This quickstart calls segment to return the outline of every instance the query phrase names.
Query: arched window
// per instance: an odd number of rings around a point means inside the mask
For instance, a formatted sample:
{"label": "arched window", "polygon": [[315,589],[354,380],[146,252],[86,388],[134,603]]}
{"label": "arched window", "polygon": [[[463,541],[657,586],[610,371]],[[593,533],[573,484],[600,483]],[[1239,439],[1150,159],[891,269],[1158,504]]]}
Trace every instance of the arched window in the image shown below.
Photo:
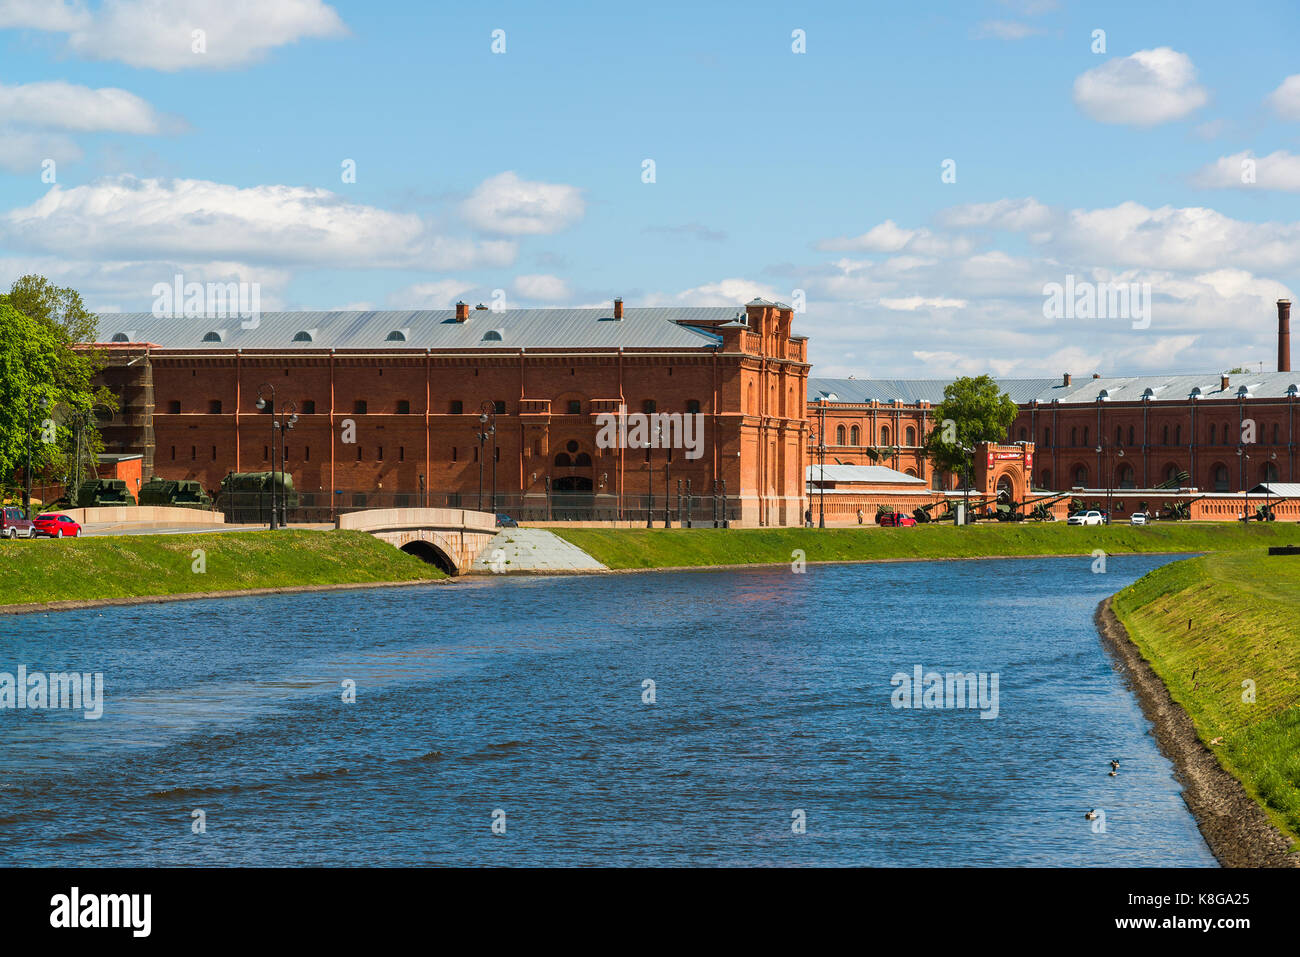
{"label": "arched window", "polygon": [[1225,464],[1216,464],[1212,469],[1212,477],[1213,487],[1215,492],[1224,492],[1229,491],[1229,472]]}
{"label": "arched window", "polygon": [[585,452],[579,452],[574,460],[574,467],[591,467],[592,461],[589,454]]}
{"label": "arched window", "polygon": [[1169,428],[1166,424],[1162,431],[1162,444],[1166,446],[1169,445]]}
{"label": "arched window", "polygon": [[1276,464],[1272,462],[1265,462],[1261,469],[1261,481],[1265,483],[1277,483],[1279,474]]}
{"label": "arched window", "polygon": [[856,446],[860,445],[860,428],[855,424],[850,431],[850,443],[852,446]]}
{"label": "arched window", "polygon": [[1123,445],[1122,438],[1122,426],[1116,426],[1115,443],[1117,447]]}
{"label": "arched window", "polygon": [[557,454],[554,461],[556,467],[564,468],[571,467],[572,463],[570,457],[567,453],[562,452]]}
{"label": "arched window", "polygon": [[1173,482],[1177,481],[1178,473],[1178,468],[1176,464],[1171,463],[1166,466],[1165,473],[1165,480],[1168,482]]}
{"label": "arched window", "polygon": [[881,445],[887,448],[890,444],[890,431],[888,426],[881,427]]}
{"label": "arched window", "polygon": [[1216,425],[1212,424],[1211,423],[1209,433],[1209,444],[1212,445],[1216,444]]}
{"label": "arched window", "polygon": [[1085,426],[1083,430],[1083,445],[1088,447],[1089,443],[1089,427]]}
{"label": "arched window", "polygon": [[689,414],[699,414],[701,410],[701,404],[699,399],[690,399],[686,401],[686,412]]}
{"label": "arched window", "polygon": [[1134,444],[1135,438],[1135,430],[1133,426],[1130,425],[1128,435],[1128,444],[1131,448]]}
{"label": "arched window", "polygon": [[1073,447],[1077,446],[1077,428],[1072,426],[1070,436],[1071,434],[1070,445]]}
{"label": "arched window", "polygon": [[1050,447],[1051,443],[1051,428],[1046,428],[1044,434],[1044,447]]}
{"label": "arched window", "polygon": [[1122,463],[1117,470],[1117,487],[1125,489],[1131,489],[1135,487],[1135,471],[1131,464]]}
{"label": "arched window", "polygon": [[845,443],[846,431],[844,425],[838,425],[836,432],[836,444],[842,447]]}
{"label": "arched window", "polygon": [[1027,440],[1027,432],[1026,428],[1022,427],[1019,430],[1019,438],[1022,442]]}
{"label": "arched window", "polygon": [[906,431],[906,441],[908,447],[916,447],[916,429],[910,425]]}
{"label": "arched window", "polygon": [[1175,444],[1181,445],[1181,424],[1176,425],[1175,432]]}
{"label": "arched window", "polygon": [[1088,480],[1088,472],[1087,467],[1081,464],[1075,466],[1073,486],[1078,487],[1086,488]]}
{"label": "arched window", "polygon": [[1041,488],[1048,490],[1052,490],[1052,472],[1049,470],[1043,470],[1041,477]]}

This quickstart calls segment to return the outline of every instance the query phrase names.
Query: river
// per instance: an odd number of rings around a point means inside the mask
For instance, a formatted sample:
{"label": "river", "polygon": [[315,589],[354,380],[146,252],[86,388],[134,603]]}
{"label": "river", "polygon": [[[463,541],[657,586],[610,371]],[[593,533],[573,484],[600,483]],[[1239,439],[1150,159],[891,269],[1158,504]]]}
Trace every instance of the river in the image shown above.
{"label": "river", "polygon": [[[468,579],[445,585],[213,600],[0,617],[0,670],[103,672],[103,718],[88,721],[77,711],[0,710],[0,862],[29,865],[1055,865],[1214,865],[1143,716],[1100,643],[1091,616],[1098,601],[1171,558],[1111,555],[1105,575],[1084,558],[882,564],[566,577]],[[926,671],[984,674],[985,707],[925,707],[890,681]],[[1104,829],[1083,815],[1104,810]]]}

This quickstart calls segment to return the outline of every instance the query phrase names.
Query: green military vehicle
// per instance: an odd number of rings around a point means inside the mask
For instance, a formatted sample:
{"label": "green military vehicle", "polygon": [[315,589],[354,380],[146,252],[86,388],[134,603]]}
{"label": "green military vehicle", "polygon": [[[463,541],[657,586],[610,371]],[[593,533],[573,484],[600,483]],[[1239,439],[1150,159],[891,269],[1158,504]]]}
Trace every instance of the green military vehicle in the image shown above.
{"label": "green military vehicle", "polygon": [[168,480],[156,476],[141,487],[139,495],[139,505],[167,506],[207,510],[211,508],[212,500],[203,488],[201,482],[194,480]]}
{"label": "green military vehicle", "polygon": [[293,511],[299,507],[299,497],[293,485],[292,476],[274,472],[232,473],[226,475],[222,480],[218,506],[229,524],[252,524],[269,522],[273,496],[277,511]]}
{"label": "green military vehicle", "polygon": [[120,479],[93,479],[82,482],[78,487],[75,500],[76,508],[123,506],[135,506],[136,502],[125,481]]}

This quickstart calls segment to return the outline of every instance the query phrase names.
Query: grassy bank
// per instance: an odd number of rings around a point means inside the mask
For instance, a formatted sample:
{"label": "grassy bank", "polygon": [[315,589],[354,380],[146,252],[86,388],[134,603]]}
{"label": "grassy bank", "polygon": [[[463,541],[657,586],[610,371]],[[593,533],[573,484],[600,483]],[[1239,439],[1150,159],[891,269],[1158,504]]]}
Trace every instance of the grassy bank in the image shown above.
{"label": "grassy bank", "polygon": [[1032,555],[1090,554],[1096,548],[1111,553],[1158,552],[1209,552],[1272,544],[1300,543],[1300,528],[1293,525],[1254,523],[1246,527],[1233,523],[1162,523],[1136,528],[1125,525],[1072,527],[1059,523],[989,524],[966,527],[935,525],[896,529],[868,528],[820,529],[790,528],[735,529],[555,529],[551,530],[614,569],[681,567],[756,563],[789,564],[793,550],[803,550],[807,561],[841,561],[963,558]]}
{"label": "grassy bank", "polygon": [[[237,532],[214,534],[120,536],[54,540],[0,542],[0,605],[58,601],[154,596],[260,588],[409,581],[444,576],[435,568],[364,532],[295,530],[279,532]],[[194,571],[194,549],[203,549],[206,569],[201,573]]]}
{"label": "grassy bank", "polygon": [[[1240,780],[1248,792],[1293,839],[1300,840],[1300,557],[1271,557],[1253,550],[1213,554],[1163,566],[1117,594],[1111,603],[1114,611],[1175,701],[1189,714],[1203,743],[1222,738],[1212,749],[1224,768]],[[1254,681],[1255,703],[1243,701],[1246,681]]]}

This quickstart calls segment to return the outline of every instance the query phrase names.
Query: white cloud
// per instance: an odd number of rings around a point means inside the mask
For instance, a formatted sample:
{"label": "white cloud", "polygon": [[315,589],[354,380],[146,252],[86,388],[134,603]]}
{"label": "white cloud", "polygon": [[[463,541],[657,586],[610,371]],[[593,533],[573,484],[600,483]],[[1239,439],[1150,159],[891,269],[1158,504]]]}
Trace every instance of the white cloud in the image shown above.
{"label": "white cloud", "polygon": [[0,123],[35,129],[56,129],[77,132],[117,132],[135,134],[157,134],[172,125],[145,100],[125,90],[114,88],[95,89],[60,81],[51,81],[16,85],[0,84]]}
{"label": "white cloud", "polygon": [[[1193,178],[1195,185],[1210,188],[1238,188],[1279,190],[1290,192],[1300,192],[1300,157],[1283,150],[1279,150],[1266,156],[1256,158],[1252,151],[1246,151],[1219,159],[1201,169]],[[1248,163],[1254,166],[1252,182],[1242,182],[1246,169],[1243,165]]]}
{"label": "white cloud", "polygon": [[1268,101],[1277,113],[1284,118],[1290,120],[1300,120],[1300,74],[1295,74],[1287,77],[1280,86],[1269,95]]}
{"label": "white cloud", "polygon": [[881,298],[879,302],[882,307],[895,311],[906,311],[911,312],[923,309],[958,309],[963,308],[967,305],[967,301],[962,299],[942,298],[929,298],[918,296],[899,298]]}
{"label": "white cloud", "polygon": [[722,306],[741,305],[755,298],[762,298],[771,301],[788,301],[791,297],[791,292],[780,293],[774,287],[742,278],[730,278],[694,287],[672,295],[656,294],[646,297],[645,305],[650,306],[683,305],[696,306]]}
{"label": "white cloud", "polygon": [[513,284],[516,294],[527,300],[553,303],[566,301],[571,298],[571,292],[565,281],[553,275],[534,274],[517,276]]}
{"label": "white cloud", "polygon": [[56,185],[34,203],[0,216],[0,238],[18,246],[66,255],[126,260],[155,256],[343,267],[457,269],[477,265],[509,265],[516,253],[513,242],[484,242],[434,235],[418,216],[348,202],[324,189],[273,185],[242,188],[203,180],[167,180],[118,177],[68,189]]}
{"label": "white cloud", "polygon": [[70,138],[61,134],[49,134],[0,128],[0,169],[19,174],[39,175],[44,160],[53,159],[56,164],[79,161],[84,156],[79,146]]}
{"label": "white cloud", "polygon": [[583,217],[586,209],[581,190],[573,186],[523,180],[512,171],[506,171],[482,182],[461,205],[461,213],[466,222],[483,231],[508,236],[550,234],[560,231]]}
{"label": "white cloud", "polygon": [[893,220],[886,220],[865,233],[855,237],[839,237],[817,241],[813,248],[828,251],[867,252],[879,252],[894,253],[906,250],[910,253],[926,256],[947,256],[970,252],[971,244],[966,238],[937,236],[927,229],[902,229]]}
{"label": "white cloud", "polygon": [[474,288],[474,284],[452,279],[447,279],[410,285],[389,295],[388,300],[389,306],[397,308],[426,309],[443,309],[450,308]]}
{"label": "white cloud", "polygon": [[1004,199],[991,202],[959,205],[944,211],[938,218],[947,226],[958,228],[969,228],[974,227],[1014,231],[1018,232],[1046,228],[1055,222],[1053,210],[1031,197],[1019,199]]}
{"label": "white cloud", "polygon": [[[87,59],[120,61],[133,66],[166,71],[227,68],[255,62],[271,50],[303,39],[341,36],[347,31],[336,10],[319,0],[108,0],[92,11],[81,3],[41,2],[37,0],[0,0],[0,27],[18,27],[65,33],[69,50]],[[204,52],[195,52],[193,35],[196,30],[204,31]]]}
{"label": "white cloud", "polygon": [[1017,21],[995,20],[988,20],[980,23],[977,28],[976,35],[980,37],[990,37],[1007,40],[1019,40],[1047,32],[1041,28]]}
{"label": "white cloud", "polygon": [[1098,122],[1142,126],[1151,126],[1183,118],[1206,103],[1209,96],[1204,88],[1196,84],[1196,71],[1189,56],[1166,47],[1137,52],[1127,57],[1113,59],[1077,77],[1074,84],[1074,101],[1081,110]]}
{"label": "white cloud", "polygon": [[0,28],[19,28],[63,32],[84,28],[90,24],[90,14],[79,0],[13,0],[0,0]]}

